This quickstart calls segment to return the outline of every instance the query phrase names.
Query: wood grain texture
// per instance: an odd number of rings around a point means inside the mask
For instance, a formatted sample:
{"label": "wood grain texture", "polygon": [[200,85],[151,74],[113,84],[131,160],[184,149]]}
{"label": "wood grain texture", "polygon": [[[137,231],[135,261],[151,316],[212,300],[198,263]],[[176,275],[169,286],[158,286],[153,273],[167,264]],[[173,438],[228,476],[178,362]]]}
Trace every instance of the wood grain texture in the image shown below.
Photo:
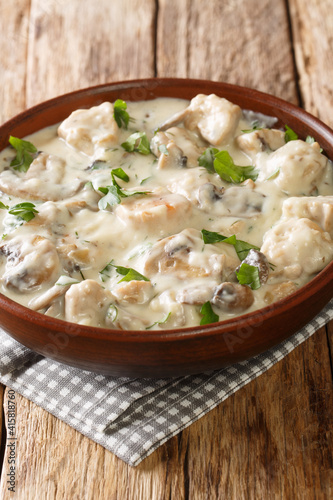
{"label": "wood grain texture", "polygon": [[246,86],[277,95],[291,102],[297,103],[295,79],[286,8],[284,0],[263,0],[259,2],[244,0],[213,0],[208,3],[198,0],[160,0],[158,14],[157,53],[157,76],[173,76],[211,79]]}
{"label": "wood grain texture", "polygon": [[333,65],[333,25],[332,4],[331,0],[309,0],[305,2],[301,0],[289,0],[290,13],[298,75],[300,88],[304,107],[311,113],[316,115],[331,127],[333,126],[333,119],[332,115],[333,103],[332,69]]}
{"label": "wood grain texture", "polygon": [[[143,0],[100,0],[98,4],[85,0],[31,0],[17,0],[14,10],[8,2],[0,0],[1,53],[0,92],[1,100],[0,117],[3,121],[29,105],[74,89],[113,80],[152,76],[156,68],[158,76],[209,78],[255,87],[297,103],[298,97],[286,4],[289,3],[301,98],[307,108],[332,125],[333,108],[332,95],[333,67],[331,60],[333,14],[329,0],[254,1],[234,0],[204,2],[184,0]],[[0,494],[2,499],[94,499],[180,500],[185,499],[332,499],[332,368],[333,327],[330,323],[327,337],[323,328],[283,360],[156,451],[136,468],[131,468],[101,447],[16,393],[17,413],[17,490],[15,495],[6,489],[8,451],[4,458]],[[4,409],[8,402],[8,391],[4,399]]]}
{"label": "wood grain texture", "polygon": [[43,0],[32,0],[30,16],[30,41],[28,49],[27,104],[30,106],[51,97],[77,89],[108,82],[134,78],[154,77],[154,34],[155,4],[154,0],[135,0],[109,1],[103,0],[98,2],[84,1],[51,0],[47,2]]}
{"label": "wood grain texture", "polygon": [[0,72],[1,76],[0,95],[0,122],[2,123],[15,115],[24,109],[26,104],[25,95],[26,75],[28,39],[29,33],[29,2],[25,0],[18,0],[15,5],[15,10],[10,3],[2,1],[0,3]]}

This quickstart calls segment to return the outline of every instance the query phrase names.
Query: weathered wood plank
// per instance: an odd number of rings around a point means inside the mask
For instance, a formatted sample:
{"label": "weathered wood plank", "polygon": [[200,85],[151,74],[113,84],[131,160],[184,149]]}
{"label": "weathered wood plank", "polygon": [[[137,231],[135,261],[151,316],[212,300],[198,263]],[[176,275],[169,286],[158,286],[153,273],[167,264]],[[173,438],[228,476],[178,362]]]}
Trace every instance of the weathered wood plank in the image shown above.
{"label": "weathered wood plank", "polygon": [[97,3],[87,0],[79,1],[55,0],[47,2],[40,0],[32,0],[30,19],[30,38],[28,58],[27,101],[29,106],[53,96],[89,86],[126,79],[154,77],[154,34],[155,4],[154,0],[147,0],[143,3],[139,0],[131,0],[115,1],[101,0]]}
{"label": "weathered wood plank", "polygon": [[2,1],[0,4],[0,66],[0,79],[1,83],[0,88],[0,124],[12,117],[25,108],[26,61],[26,56],[28,43],[29,27],[29,1],[25,0],[18,0],[15,4],[15,9],[11,3]]}
{"label": "weathered wood plank", "polygon": [[326,123],[332,127],[333,123],[332,111],[333,107],[332,73],[333,63],[333,21],[332,4],[331,0],[309,0],[305,2],[301,0],[289,0],[291,20],[297,69],[299,77],[299,84],[304,106],[308,111],[316,115]]}
{"label": "weathered wood plank", "polygon": [[257,2],[246,0],[213,0],[204,4],[199,0],[160,0],[158,16],[157,55],[157,68],[158,76],[171,76],[209,79],[247,86],[279,96],[292,102],[297,102],[295,79],[286,8],[283,0],[274,1],[264,0]]}

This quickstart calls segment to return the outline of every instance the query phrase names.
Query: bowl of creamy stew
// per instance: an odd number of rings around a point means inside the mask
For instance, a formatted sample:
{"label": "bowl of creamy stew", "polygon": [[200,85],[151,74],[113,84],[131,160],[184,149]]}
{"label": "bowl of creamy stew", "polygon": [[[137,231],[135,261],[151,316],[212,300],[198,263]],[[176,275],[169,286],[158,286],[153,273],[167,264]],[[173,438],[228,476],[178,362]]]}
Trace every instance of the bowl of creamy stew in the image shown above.
{"label": "bowl of creamy stew", "polygon": [[333,244],[333,132],[312,115],[280,99],[251,89],[215,82],[175,79],[150,79],[105,85],[74,92],[35,106],[1,126],[0,153],[0,217],[1,229],[0,256],[0,326],[17,340],[37,352],[67,364],[106,374],[128,376],[171,376],[215,369],[249,358],[283,341],[312,319],[332,297]]}

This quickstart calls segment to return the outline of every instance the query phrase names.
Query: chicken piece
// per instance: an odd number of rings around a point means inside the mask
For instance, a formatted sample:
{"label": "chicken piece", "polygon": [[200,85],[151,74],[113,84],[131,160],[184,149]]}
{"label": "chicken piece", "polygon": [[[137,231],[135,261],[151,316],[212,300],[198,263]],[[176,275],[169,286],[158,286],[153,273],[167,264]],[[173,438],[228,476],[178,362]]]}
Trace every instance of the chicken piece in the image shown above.
{"label": "chicken piece", "polygon": [[328,233],[323,231],[316,223],[306,218],[290,218],[292,219],[282,220],[265,233],[261,250],[269,261],[277,267],[272,271],[272,275],[282,275],[291,280],[296,279],[303,273],[309,275],[321,271],[333,258],[333,242]]}
{"label": "chicken piece", "polygon": [[171,275],[181,280],[189,278],[209,277],[216,280],[221,281],[222,277],[228,275],[231,271],[235,269],[239,262],[232,254],[232,249],[222,247],[225,253],[218,254],[214,245],[203,245],[201,234],[197,229],[186,229],[179,233],[158,241],[144,257],[144,274],[151,277],[158,273],[165,275]]}
{"label": "chicken piece", "polygon": [[112,297],[111,293],[100,285],[95,280],[88,279],[77,284],[73,284],[65,294],[65,320],[82,325],[103,326],[105,325],[105,320],[109,306],[112,301]]}
{"label": "chicken piece", "polygon": [[145,304],[149,302],[154,294],[154,290],[153,286],[150,281],[132,280],[128,282],[122,282],[112,289],[112,293],[117,303],[138,304]]}
{"label": "chicken piece", "polygon": [[4,170],[0,175],[0,190],[10,195],[32,200],[54,201],[66,199],[74,195],[81,187],[83,183],[78,179],[72,180],[70,184],[64,184],[64,179],[66,164],[64,160],[54,155],[49,155],[45,153],[40,153],[33,161],[26,173],[18,172],[12,169]]}
{"label": "chicken piece", "polygon": [[259,272],[260,283],[263,284],[267,282],[268,277],[270,268],[269,267],[269,263],[266,257],[263,253],[258,251],[254,249],[250,249],[246,258],[242,261],[240,266],[236,270],[239,271],[239,269],[242,264],[245,263],[249,265],[257,267]]}
{"label": "chicken piece", "polygon": [[197,197],[199,208],[206,212],[210,213],[214,215],[250,218],[260,214],[265,200],[265,195],[256,191],[253,183],[248,185],[234,186],[227,188],[219,188],[212,183],[211,182],[201,185],[197,191]]}
{"label": "chicken piece", "polygon": [[175,176],[171,177],[167,186],[168,190],[172,192],[183,196],[189,200],[192,204],[198,205],[197,192],[200,187],[205,184],[210,182],[211,177],[205,168],[198,167],[193,169],[186,169],[181,172],[181,176]]}
{"label": "chicken piece", "polygon": [[113,115],[114,111],[113,106],[110,102],[105,102],[97,106],[92,107],[89,109],[80,109],[71,113],[71,115],[62,122],[58,129],[58,135],[65,140],[67,144],[89,156],[93,156],[96,151],[100,148],[106,149],[116,144],[119,138],[119,129]]}
{"label": "chicken piece", "polygon": [[198,159],[206,149],[207,145],[201,145],[197,135],[182,127],[172,127],[167,129],[165,133],[169,138],[175,142],[177,146],[182,150],[183,156],[187,159],[186,166],[191,168],[198,167]]}
{"label": "chicken piece", "polygon": [[241,108],[224,98],[219,97],[214,94],[208,96],[203,94],[199,94],[192,99],[190,105],[184,110],[178,113],[162,124],[159,130],[165,130],[182,122],[187,129],[191,131],[195,131],[199,132],[202,138],[212,145],[217,146],[230,141],[235,133],[242,114]]}
{"label": "chicken piece", "polygon": [[254,297],[251,288],[245,285],[241,285],[236,283],[225,282],[217,287],[211,301],[215,306],[224,311],[229,312],[241,312],[246,310],[252,305],[254,301]]}
{"label": "chicken piece", "polygon": [[[186,315],[185,310],[183,305],[176,301],[176,294],[174,290],[168,290],[163,292],[154,298],[151,302],[149,307],[156,317],[156,313],[158,313],[160,323],[154,326],[153,329],[168,329],[182,327],[186,326]],[[167,318],[167,321],[164,320]]]}
{"label": "chicken piece", "polygon": [[184,155],[182,150],[178,147],[173,139],[169,137],[166,133],[162,132],[157,132],[151,140],[150,145],[151,150],[156,157],[159,158],[157,168],[159,169],[174,168],[178,168],[186,166],[187,159]]}
{"label": "chicken piece", "polygon": [[296,217],[303,218],[307,218],[317,223],[324,231],[328,231],[333,240],[333,196],[318,196],[316,197],[290,197],[283,202],[282,209],[282,216],[285,218]]}
{"label": "chicken piece", "polygon": [[125,223],[131,223],[137,226],[144,227],[153,231],[159,231],[163,234],[173,232],[178,226],[182,226],[185,219],[191,215],[192,211],[191,203],[187,199],[180,195],[171,193],[164,190],[160,190],[153,194],[147,196],[137,197],[130,197],[123,200],[121,204],[116,207],[115,212],[118,217]]}
{"label": "chicken piece", "polygon": [[294,282],[290,281],[286,281],[281,283],[266,285],[266,291],[264,296],[264,300],[267,304],[271,304],[288,296],[295,292],[298,289]]}
{"label": "chicken piece", "polygon": [[199,285],[201,286],[196,285],[185,288],[181,290],[177,293],[176,298],[177,302],[182,303],[194,305],[201,305],[208,301],[210,301],[213,295],[215,286],[217,286],[213,284],[208,285]]}
{"label": "chicken piece", "polygon": [[264,151],[274,151],[285,145],[285,133],[279,130],[275,129],[261,129],[248,133],[244,133],[236,138],[236,142],[241,150],[252,159],[255,159],[257,153]]}
{"label": "chicken piece", "polygon": [[322,179],[328,160],[320,151],[320,146],[316,143],[309,144],[300,140],[294,140],[289,142],[270,155],[267,160],[267,165],[268,171],[272,174],[277,172],[277,176],[274,178],[274,182],[285,192],[290,195],[298,196],[303,195],[310,195],[315,192],[317,185]]}
{"label": "chicken piece", "polygon": [[16,292],[21,293],[32,291],[43,285],[53,284],[60,274],[61,268],[58,254],[55,247],[47,238],[37,235],[26,235],[24,237],[18,236],[0,245],[0,253],[7,257],[6,269],[1,279],[6,286],[15,290]]}

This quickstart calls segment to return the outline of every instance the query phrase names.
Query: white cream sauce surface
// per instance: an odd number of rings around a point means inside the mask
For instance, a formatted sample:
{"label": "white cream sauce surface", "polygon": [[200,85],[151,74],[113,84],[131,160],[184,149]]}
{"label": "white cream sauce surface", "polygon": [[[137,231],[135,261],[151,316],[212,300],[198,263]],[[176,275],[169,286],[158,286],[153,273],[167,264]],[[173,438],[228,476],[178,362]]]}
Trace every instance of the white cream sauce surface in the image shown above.
{"label": "white cream sauce surface", "polygon": [[[205,322],[228,319],[263,307],[292,293],[311,279],[333,259],[333,166],[314,140],[286,140],[285,131],[264,127],[273,120],[259,116],[259,123],[254,123],[255,117],[241,111],[239,107],[219,97],[199,95],[190,101],[164,98],[143,102],[127,102],[129,124],[119,127],[114,118],[114,103],[105,103],[87,110],[78,110],[61,123],[26,137],[38,150],[27,171],[20,171],[9,165],[17,153],[11,146],[0,152],[0,219],[2,239],[0,245],[0,292],[16,301],[41,313],[80,324],[126,330],[185,328]],[[236,167],[254,166],[255,177],[238,183],[226,181],[210,166],[199,165],[198,159],[209,148],[228,152]],[[238,255],[235,245],[223,242],[205,243],[202,230],[237,239],[256,248]],[[122,145],[136,132],[144,133],[151,151],[143,155],[138,138],[134,143],[135,151],[129,152]],[[19,203],[32,203],[35,211],[31,220],[9,212]],[[259,285],[240,284],[240,275],[245,268],[259,277]]]}

